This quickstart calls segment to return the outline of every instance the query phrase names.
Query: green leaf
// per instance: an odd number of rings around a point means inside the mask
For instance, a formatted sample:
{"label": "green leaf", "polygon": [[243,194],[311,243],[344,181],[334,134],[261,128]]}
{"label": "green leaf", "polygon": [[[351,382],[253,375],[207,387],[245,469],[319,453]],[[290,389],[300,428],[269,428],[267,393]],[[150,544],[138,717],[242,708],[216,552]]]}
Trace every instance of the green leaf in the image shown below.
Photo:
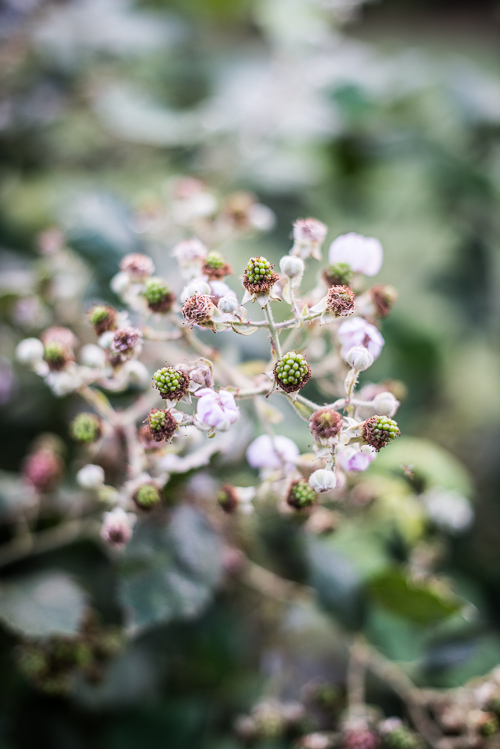
{"label": "green leaf", "polygon": [[192,507],[185,506],[174,509],[168,525],[152,517],[138,524],[123,557],[123,577],[120,589],[120,598],[126,608],[130,626],[133,631],[140,630],[157,623],[165,623],[174,619],[191,618],[197,616],[210,601],[213,590],[218,583],[221,572],[221,547],[219,539],[202,514]]}
{"label": "green leaf", "polygon": [[42,637],[57,634],[70,635],[78,631],[86,605],[86,597],[81,589],[72,578],[62,572],[45,572],[40,574],[10,580],[0,586],[0,619],[10,628],[30,637]]}
{"label": "green leaf", "polygon": [[411,581],[401,570],[391,569],[381,573],[369,583],[369,591],[373,599],[384,608],[392,612],[423,626],[437,623],[460,611],[461,603],[448,592],[439,590],[428,583]]}
{"label": "green leaf", "polygon": [[364,588],[361,578],[353,565],[347,557],[329,547],[325,540],[313,538],[308,541],[308,551],[310,570],[310,584],[316,590],[320,604],[337,618],[343,625],[355,629],[361,626],[364,616]]}
{"label": "green leaf", "polygon": [[418,478],[424,479],[427,488],[431,486],[438,486],[457,491],[469,497],[472,493],[472,487],[468,472],[462,464],[449,452],[432,442],[424,439],[405,437],[401,437],[380,453],[373,465],[373,471],[378,473],[385,471],[397,472],[402,475],[404,465],[408,466]]}

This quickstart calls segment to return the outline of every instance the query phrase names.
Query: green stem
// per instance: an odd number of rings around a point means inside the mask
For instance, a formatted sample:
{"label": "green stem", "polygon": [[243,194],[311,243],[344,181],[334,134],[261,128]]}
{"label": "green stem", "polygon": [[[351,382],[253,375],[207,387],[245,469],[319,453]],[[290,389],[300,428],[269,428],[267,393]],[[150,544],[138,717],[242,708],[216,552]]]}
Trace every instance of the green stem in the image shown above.
{"label": "green stem", "polygon": [[268,302],[263,309],[267,319],[269,331],[272,343],[273,353],[273,360],[281,359],[282,355],[280,343],[276,325],[272,313],[270,303]]}

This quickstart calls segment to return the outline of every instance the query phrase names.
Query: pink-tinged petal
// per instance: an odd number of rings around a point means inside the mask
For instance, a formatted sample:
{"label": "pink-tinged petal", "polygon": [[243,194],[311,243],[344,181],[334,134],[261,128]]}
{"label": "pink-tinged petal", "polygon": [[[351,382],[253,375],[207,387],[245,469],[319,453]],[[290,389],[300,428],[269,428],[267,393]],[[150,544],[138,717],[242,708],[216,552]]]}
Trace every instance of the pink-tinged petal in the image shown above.
{"label": "pink-tinged petal", "polygon": [[379,240],[372,237],[366,237],[357,233],[351,232],[336,238],[332,243],[329,250],[329,262],[333,265],[339,263],[347,263],[355,272],[359,272],[369,276],[374,276],[380,271],[383,260],[383,249]]}
{"label": "pink-tinged petal", "polygon": [[338,337],[342,347],[342,354],[344,357],[353,346],[365,346],[375,359],[379,356],[385,343],[384,338],[376,327],[362,318],[358,317],[354,317],[346,321],[339,326],[338,333]]}
{"label": "pink-tinged petal", "polygon": [[294,460],[299,456],[300,452],[298,446],[290,439],[282,435],[277,435],[273,440],[267,435],[261,435],[252,442],[249,446],[246,454],[249,465],[255,468],[260,469],[266,468],[271,469],[278,469],[284,464],[289,463],[293,465]]}

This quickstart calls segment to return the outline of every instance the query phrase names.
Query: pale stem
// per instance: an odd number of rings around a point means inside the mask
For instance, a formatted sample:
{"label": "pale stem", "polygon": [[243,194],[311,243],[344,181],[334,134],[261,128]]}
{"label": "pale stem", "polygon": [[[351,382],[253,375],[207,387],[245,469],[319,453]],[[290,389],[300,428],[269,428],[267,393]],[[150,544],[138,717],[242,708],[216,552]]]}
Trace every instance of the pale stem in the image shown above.
{"label": "pale stem", "polygon": [[280,359],[282,355],[279,337],[272,313],[269,301],[263,308],[267,319],[269,331],[272,343],[272,351],[274,360]]}

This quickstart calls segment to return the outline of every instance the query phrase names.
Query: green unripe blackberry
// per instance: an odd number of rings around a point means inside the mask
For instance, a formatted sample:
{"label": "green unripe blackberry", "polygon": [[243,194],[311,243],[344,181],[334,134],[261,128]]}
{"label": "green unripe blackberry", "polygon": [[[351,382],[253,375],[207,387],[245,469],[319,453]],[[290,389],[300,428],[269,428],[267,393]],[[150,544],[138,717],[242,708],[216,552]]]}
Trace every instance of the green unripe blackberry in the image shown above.
{"label": "green unripe blackberry", "polygon": [[265,741],[272,741],[280,738],[284,733],[286,726],[286,722],[282,713],[277,705],[270,703],[262,703],[254,708],[252,712],[252,716],[258,738]]}
{"label": "green unripe blackberry", "polygon": [[250,259],[244,271],[243,284],[248,291],[253,294],[267,294],[279,278],[278,274],[273,272],[273,267],[265,257],[256,257]]}
{"label": "green unripe blackberry", "polygon": [[208,276],[209,280],[214,280],[223,278],[233,272],[231,266],[226,261],[224,257],[217,252],[212,251],[207,254],[202,267],[202,274]]}
{"label": "green unripe blackberry", "polygon": [[499,732],[500,728],[499,721],[497,717],[494,713],[483,713],[482,720],[480,724],[479,731],[482,736],[487,737],[491,736]]}
{"label": "green unripe blackberry", "polygon": [[171,412],[167,410],[152,409],[148,415],[147,420],[150,435],[155,442],[160,442],[166,439],[170,439],[176,431],[178,424]]}
{"label": "green unripe blackberry", "polygon": [[74,439],[81,443],[90,444],[96,442],[100,437],[102,432],[101,425],[101,421],[97,415],[89,412],[84,412],[77,415],[71,424],[71,434]]}
{"label": "green unripe blackberry", "polygon": [[400,435],[400,431],[396,422],[388,417],[376,415],[366,420],[363,425],[362,432],[364,440],[378,451],[391,442],[395,438]]}
{"label": "green unripe blackberry", "polygon": [[275,365],[274,370],[275,381],[280,388],[286,392],[294,392],[305,386],[311,376],[311,370],[303,355],[293,351],[285,354]]}
{"label": "green unripe blackberry", "polygon": [[155,506],[160,503],[161,499],[160,491],[156,485],[149,483],[141,486],[136,492],[134,496],[134,500],[139,507],[146,510],[152,509]]}
{"label": "green unripe blackberry", "polygon": [[341,262],[327,267],[323,272],[323,278],[329,286],[342,285],[350,286],[354,273],[349,265],[346,263]]}
{"label": "green unripe blackberry", "polygon": [[173,302],[173,296],[168,286],[163,279],[156,277],[151,277],[145,281],[143,294],[151,311],[166,313],[171,309]]}
{"label": "green unripe blackberry", "polygon": [[383,741],[383,749],[424,749],[424,744],[422,740],[419,736],[404,725],[400,725],[395,728],[384,736]]}
{"label": "green unripe blackberry", "polygon": [[159,391],[162,399],[179,400],[187,392],[189,384],[189,379],[182,371],[177,370],[170,366],[166,366],[154,372],[153,379],[154,385]]}
{"label": "green unripe blackberry", "polygon": [[287,498],[287,502],[290,506],[300,510],[309,508],[316,503],[317,498],[317,494],[304,478],[293,482],[289,490]]}
{"label": "green unripe blackberry", "polygon": [[105,332],[116,329],[116,321],[117,313],[115,309],[107,305],[95,305],[90,311],[88,317],[89,321],[94,328],[96,335],[100,336]]}
{"label": "green unripe blackberry", "polygon": [[49,340],[44,347],[44,359],[48,365],[51,371],[61,371],[72,358],[71,354],[67,347],[60,342],[55,340]]}
{"label": "green unripe blackberry", "polygon": [[17,660],[18,667],[22,673],[27,679],[34,680],[38,679],[47,671],[48,665],[48,660],[46,655],[41,648],[34,646],[24,646],[20,651]]}

